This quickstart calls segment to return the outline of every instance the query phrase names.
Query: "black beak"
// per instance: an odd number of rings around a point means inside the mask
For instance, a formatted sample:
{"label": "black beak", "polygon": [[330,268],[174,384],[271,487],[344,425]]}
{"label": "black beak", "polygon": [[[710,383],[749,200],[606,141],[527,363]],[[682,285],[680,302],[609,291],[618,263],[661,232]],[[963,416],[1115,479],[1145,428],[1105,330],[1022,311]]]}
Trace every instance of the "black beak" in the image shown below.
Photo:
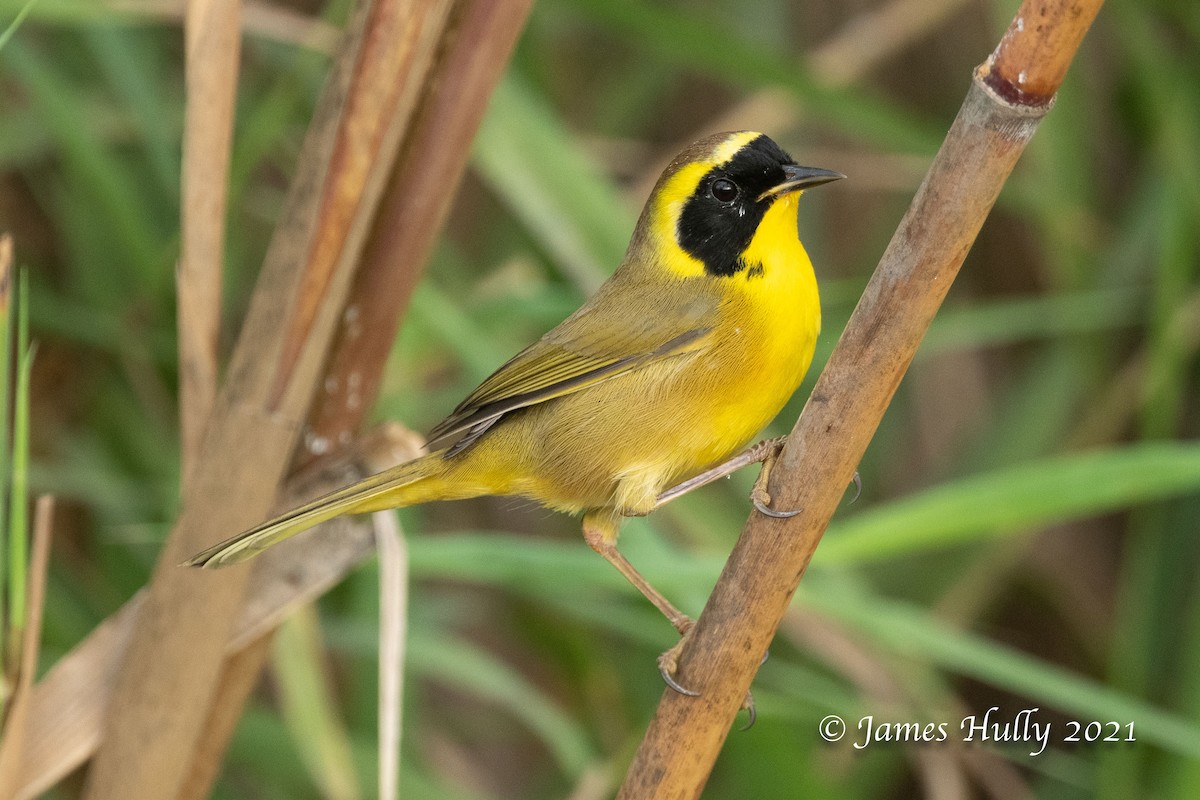
{"label": "black beak", "polygon": [[756,200],[761,201],[769,197],[774,197],[846,178],[844,174],[830,170],[786,164],[783,168],[785,176],[784,181],[762,193]]}

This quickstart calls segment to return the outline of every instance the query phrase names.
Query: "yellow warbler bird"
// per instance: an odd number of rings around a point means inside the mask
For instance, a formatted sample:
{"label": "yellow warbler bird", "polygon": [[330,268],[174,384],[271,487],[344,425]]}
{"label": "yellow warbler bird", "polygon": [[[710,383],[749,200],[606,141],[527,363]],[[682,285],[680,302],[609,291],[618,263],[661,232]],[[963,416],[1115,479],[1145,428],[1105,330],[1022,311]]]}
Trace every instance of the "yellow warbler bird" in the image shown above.
{"label": "yellow warbler bird", "polygon": [[[619,522],[625,516],[647,514],[661,503],[742,464],[761,459],[766,474],[778,443],[766,443],[730,461],[783,407],[809,369],[821,321],[815,274],[797,233],[797,200],[805,189],[845,177],[834,171],[799,166],[770,138],[754,131],[712,135],[685,149],[664,171],[645,206],[621,266],[579,310],[493,373],[429,434],[430,453],[310,502],[196,555],[187,564],[212,568],[242,561],[274,544],[335,516],[487,495],[521,495],[563,512],[582,513],[586,542],[618,568],[684,634],[692,622],[653,588],[616,549]],[[753,498],[761,512],[772,513],[761,474]],[[667,682],[682,691],[669,676],[674,670],[674,648],[659,662]]]}

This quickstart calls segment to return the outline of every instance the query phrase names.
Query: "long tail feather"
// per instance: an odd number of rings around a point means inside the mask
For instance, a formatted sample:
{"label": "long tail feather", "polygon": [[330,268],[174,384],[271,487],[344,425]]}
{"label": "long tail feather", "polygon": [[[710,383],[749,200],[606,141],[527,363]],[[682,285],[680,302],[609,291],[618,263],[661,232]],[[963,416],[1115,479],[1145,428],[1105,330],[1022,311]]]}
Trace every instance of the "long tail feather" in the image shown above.
{"label": "long tail feather", "polygon": [[247,561],[273,545],[337,516],[387,508],[398,508],[434,499],[433,489],[422,485],[429,482],[439,483],[445,469],[445,461],[439,452],[397,466],[344,488],[334,491],[241,533],[201,552],[183,563],[187,566],[215,568]]}

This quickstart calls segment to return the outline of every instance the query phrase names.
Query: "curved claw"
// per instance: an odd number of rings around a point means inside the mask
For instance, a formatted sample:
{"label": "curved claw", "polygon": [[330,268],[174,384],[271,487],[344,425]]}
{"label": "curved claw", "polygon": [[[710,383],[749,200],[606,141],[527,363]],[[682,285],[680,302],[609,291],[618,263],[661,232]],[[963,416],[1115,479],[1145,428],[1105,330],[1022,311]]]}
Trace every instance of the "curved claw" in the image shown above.
{"label": "curved claw", "polygon": [[788,518],[793,517],[801,513],[801,510],[779,511],[769,508],[759,497],[752,497],[752,503],[759,512],[767,516],[774,518]]}
{"label": "curved claw", "polygon": [[660,675],[665,684],[670,688],[683,695],[691,697],[699,697],[700,693],[686,688],[676,681],[666,665],[660,664],[659,669]]}
{"label": "curved claw", "polygon": [[748,692],[742,707],[748,711],[748,719],[746,725],[739,729],[741,733],[747,731],[755,724],[757,717],[756,705],[755,705],[752,694]]}
{"label": "curved claw", "polygon": [[863,485],[860,473],[856,470],[854,473],[852,481],[855,488],[855,493],[849,502],[849,504],[854,504],[861,496]]}

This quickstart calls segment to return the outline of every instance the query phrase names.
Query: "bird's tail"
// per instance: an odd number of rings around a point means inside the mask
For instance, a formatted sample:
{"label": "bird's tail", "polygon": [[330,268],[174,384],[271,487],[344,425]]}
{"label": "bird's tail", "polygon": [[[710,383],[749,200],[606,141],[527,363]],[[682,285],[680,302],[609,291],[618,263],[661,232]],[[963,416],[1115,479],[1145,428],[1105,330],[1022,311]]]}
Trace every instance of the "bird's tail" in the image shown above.
{"label": "bird's tail", "polygon": [[183,564],[187,566],[214,568],[242,562],[251,558],[273,545],[337,516],[407,506],[438,499],[453,499],[458,493],[448,493],[445,478],[448,463],[440,452],[415,459],[318,498],[239,534],[199,553]]}

